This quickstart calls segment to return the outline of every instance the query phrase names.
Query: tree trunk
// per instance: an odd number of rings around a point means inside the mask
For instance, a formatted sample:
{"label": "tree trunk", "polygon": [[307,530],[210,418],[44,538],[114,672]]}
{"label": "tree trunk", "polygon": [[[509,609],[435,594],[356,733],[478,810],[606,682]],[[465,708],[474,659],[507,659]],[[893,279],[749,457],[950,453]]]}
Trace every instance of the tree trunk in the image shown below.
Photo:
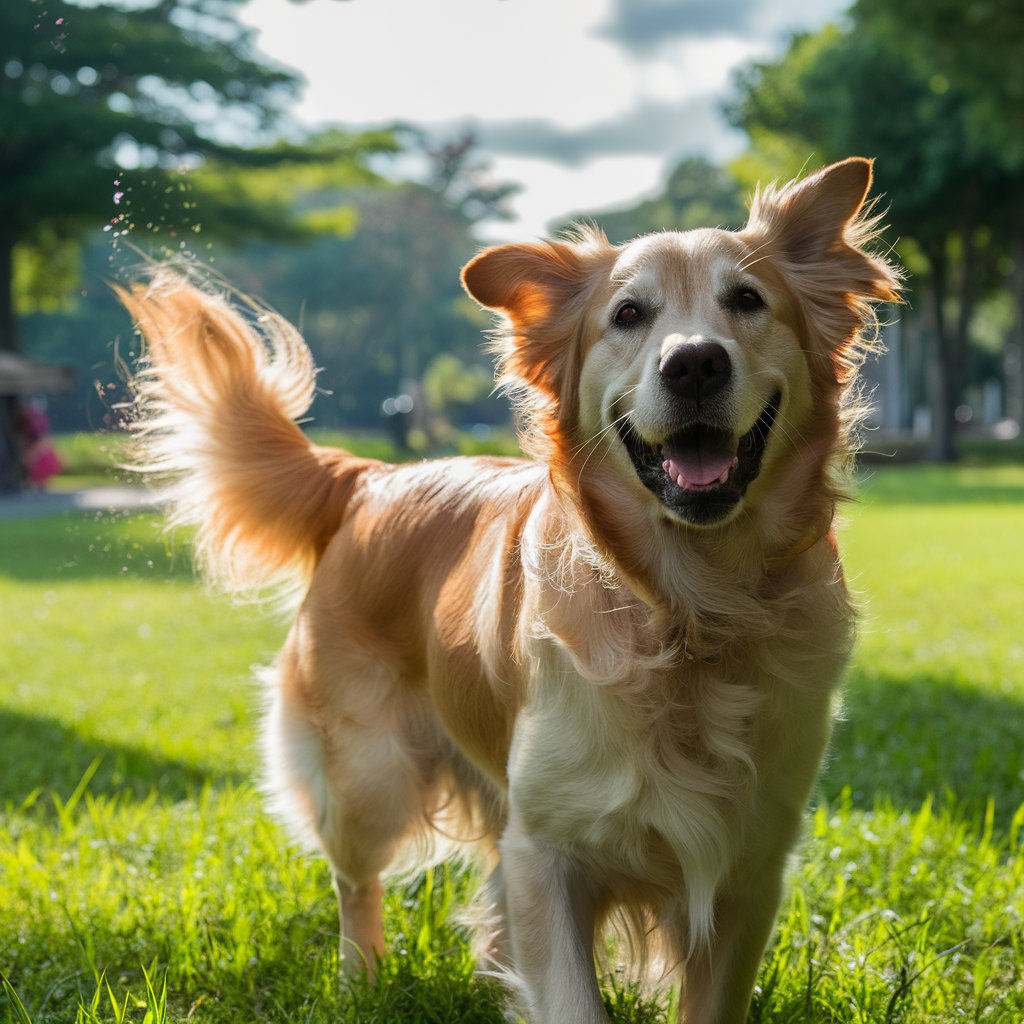
{"label": "tree trunk", "polygon": [[[12,251],[16,236],[8,230],[0,230],[0,351],[18,351],[18,331],[13,307],[12,284],[13,267],[12,262]],[[20,463],[14,425],[15,397],[0,395],[0,493],[10,493],[20,489]]]}
{"label": "tree trunk", "polygon": [[21,482],[20,463],[17,440],[14,428],[15,399],[10,396],[0,396],[0,494],[20,491]]}
{"label": "tree trunk", "polygon": [[1018,177],[1014,184],[1013,207],[1011,221],[1010,254],[1014,267],[1008,283],[1014,302],[1016,320],[1004,358],[1006,390],[1004,404],[1004,415],[1015,420],[1019,426],[1024,427],[1024,177]]}
{"label": "tree trunk", "polygon": [[931,432],[927,453],[929,460],[937,462],[952,462],[957,458],[954,436],[954,411],[958,395],[955,389],[954,369],[951,363],[951,341],[943,307],[948,285],[948,260],[943,245],[939,244],[928,252],[932,272],[923,289],[930,337],[927,380],[928,402],[931,414]]}
{"label": "tree trunk", "polygon": [[962,261],[960,279],[959,312],[953,343],[949,354],[953,391],[951,408],[955,409],[965,389],[968,363],[969,328],[979,290],[978,250],[974,240],[977,224],[976,211],[979,202],[976,188],[970,197],[968,208],[961,223],[962,251]]}
{"label": "tree trunk", "polygon": [[13,304],[13,247],[17,240],[17,235],[9,230],[0,229],[0,351],[18,352],[19,348],[19,332]]}

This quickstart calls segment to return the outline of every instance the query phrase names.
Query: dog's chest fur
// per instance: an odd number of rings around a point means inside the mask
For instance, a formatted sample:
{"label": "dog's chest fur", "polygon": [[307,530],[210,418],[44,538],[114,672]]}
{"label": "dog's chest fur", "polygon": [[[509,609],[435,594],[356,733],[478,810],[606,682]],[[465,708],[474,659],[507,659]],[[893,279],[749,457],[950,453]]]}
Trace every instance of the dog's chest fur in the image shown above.
{"label": "dog's chest fur", "polygon": [[830,729],[831,697],[844,664],[849,626],[842,602],[830,601],[809,618],[802,607],[799,626],[783,619],[778,636],[739,644],[716,659],[646,670],[623,664],[624,685],[586,679],[556,639],[536,641],[530,697],[517,722],[509,766],[510,801],[531,830],[553,846],[591,863],[608,881],[609,886],[642,884],[653,892],[686,892],[690,903],[691,933],[710,927],[715,893],[729,873],[742,868],[741,859],[766,855],[780,815],[798,817],[811,788]]}

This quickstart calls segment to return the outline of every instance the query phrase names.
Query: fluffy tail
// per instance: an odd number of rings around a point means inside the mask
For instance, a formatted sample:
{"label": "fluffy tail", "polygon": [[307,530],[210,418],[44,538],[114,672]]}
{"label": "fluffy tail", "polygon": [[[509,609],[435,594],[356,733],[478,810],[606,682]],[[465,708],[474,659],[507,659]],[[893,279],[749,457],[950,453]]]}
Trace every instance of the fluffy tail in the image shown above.
{"label": "fluffy tail", "polygon": [[115,289],[145,338],[144,358],[134,384],[136,399],[133,426],[138,441],[133,468],[169,484],[170,524],[196,526],[195,545],[200,565],[209,578],[235,592],[250,592],[270,584],[307,579],[337,528],[364,469],[379,463],[311,444],[294,421],[308,410],[314,394],[316,371],[309,351],[297,330],[277,314],[263,309],[253,325],[222,297],[192,285],[181,275],[166,269],[158,271],[149,285]]}

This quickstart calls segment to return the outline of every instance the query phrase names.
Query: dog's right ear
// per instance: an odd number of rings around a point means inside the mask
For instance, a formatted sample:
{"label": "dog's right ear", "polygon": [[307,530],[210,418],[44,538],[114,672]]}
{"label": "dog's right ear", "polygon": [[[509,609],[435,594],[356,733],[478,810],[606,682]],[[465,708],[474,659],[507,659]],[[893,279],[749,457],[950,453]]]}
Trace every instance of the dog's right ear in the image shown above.
{"label": "dog's right ear", "polygon": [[512,328],[501,346],[503,375],[539,389],[557,401],[561,400],[576,351],[575,342],[587,303],[597,279],[597,271],[614,259],[615,249],[597,232],[584,234],[578,242],[549,241],[502,245],[484,250],[464,267],[461,281],[468,292],[480,305],[507,315]]}

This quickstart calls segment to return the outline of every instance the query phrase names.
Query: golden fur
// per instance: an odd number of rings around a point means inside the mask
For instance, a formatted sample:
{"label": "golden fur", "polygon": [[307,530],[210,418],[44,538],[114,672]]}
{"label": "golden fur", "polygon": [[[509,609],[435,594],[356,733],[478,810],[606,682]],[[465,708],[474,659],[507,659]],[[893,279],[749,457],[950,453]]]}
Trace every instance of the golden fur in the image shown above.
{"label": "golden fur", "polygon": [[[831,701],[851,644],[853,617],[831,528],[853,419],[847,408],[871,302],[895,297],[896,273],[866,249],[876,223],[863,211],[871,164],[856,158],[755,197],[745,230],[665,233],[615,248],[592,229],[573,239],[488,248],[463,271],[469,294],[506,318],[497,339],[502,381],[515,395],[534,461],[478,457],[392,466],[311,445],[295,424],[311,402],[315,369],[296,330],[270,311],[248,321],[223,298],[166,271],[122,297],[148,342],[147,363],[137,382],[142,465],[174,481],[173,522],[198,525],[197,545],[207,572],[237,591],[291,578],[306,589],[294,626],[272,671],[265,744],[274,807],[318,844],[332,864],[342,914],[342,958],[350,970],[383,949],[380,875],[429,854],[431,835],[478,843],[496,864],[486,889],[492,923],[483,943],[519,986],[524,1012],[537,1024],[605,1021],[592,958],[606,923],[631,937],[638,960],[651,942],[685,974],[681,1015],[690,1022],[742,1022],[779,902],[782,874],[829,736]],[[670,359],[690,359],[701,343],[720,361],[669,373]],[[719,480],[701,483],[714,444],[727,448]],[[682,391],[692,371],[698,391]]]}

